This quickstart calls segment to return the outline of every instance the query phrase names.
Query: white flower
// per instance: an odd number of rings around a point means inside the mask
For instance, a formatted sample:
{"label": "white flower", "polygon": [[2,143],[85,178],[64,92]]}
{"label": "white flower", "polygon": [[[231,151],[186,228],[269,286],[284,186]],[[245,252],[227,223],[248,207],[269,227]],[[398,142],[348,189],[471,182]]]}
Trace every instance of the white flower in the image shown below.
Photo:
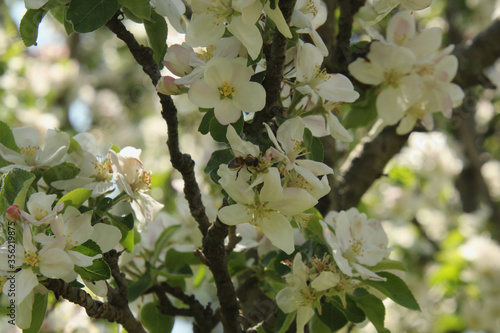
{"label": "white flower", "polygon": [[243,223],[250,223],[259,227],[275,246],[289,254],[294,251],[294,238],[293,229],[289,222],[290,218],[314,206],[318,202],[307,191],[299,188],[282,188],[279,172],[276,168],[270,168],[267,174],[263,174],[258,181],[253,182],[252,186],[263,183],[260,193],[256,195],[247,182],[250,174],[245,170],[236,178],[236,171],[228,169],[226,165],[222,165],[217,172],[221,176],[220,183],[226,191],[237,203],[223,208],[218,212],[218,218],[227,225],[235,225]]}
{"label": "white flower", "polygon": [[366,60],[359,58],[349,65],[349,70],[356,79],[365,84],[378,85],[384,84],[377,98],[376,104],[379,115],[387,124],[395,124],[401,119],[408,108],[415,103],[423,88],[423,84],[419,75],[410,73],[416,62],[416,56],[412,51],[404,47],[377,42],[373,42]]}
{"label": "white flower", "polygon": [[61,211],[64,207],[64,203],[57,204],[52,210],[52,205],[56,198],[55,194],[48,195],[44,193],[39,192],[31,195],[27,203],[26,204],[29,215],[27,212],[21,211],[20,212],[24,219],[28,221],[30,224],[38,226],[44,224],[46,225],[51,223],[55,218],[57,213]]}
{"label": "white flower", "polygon": [[261,33],[255,24],[259,18],[262,12],[263,6],[261,2],[257,0],[243,0],[239,1],[219,0],[192,0],[190,5],[194,13],[186,34],[186,42],[192,46],[206,46],[215,44],[223,35],[226,28],[225,22],[228,21],[227,28],[231,34],[238,38],[248,51],[249,55],[254,59],[258,58],[263,42]]}
{"label": "white flower", "polygon": [[313,103],[317,103],[319,96],[324,100],[338,102],[353,102],[359,97],[359,93],[355,92],[352,84],[348,78],[341,74],[327,74],[325,70],[320,68],[324,58],[320,51],[312,44],[299,42],[297,45],[297,52],[295,60],[296,74],[297,84],[295,89],[305,95],[311,96]]}
{"label": "white flower", "polygon": [[184,2],[181,0],[151,0],[150,3],[155,9],[157,13],[168,18],[169,23],[173,26],[176,31],[183,33],[186,31],[186,23],[183,17],[183,15],[186,9]]}
{"label": "white flower", "polygon": [[0,143],[0,156],[13,164],[8,165],[0,169],[0,172],[4,173],[14,168],[20,168],[29,171],[38,167],[48,167],[53,166],[61,162],[67,151],[70,143],[70,139],[68,134],[51,129],[48,130],[44,148],[42,149],[39,144],[39,136],[36,130],[31,127],[21,127],[12,129],[12,131],[16,144],[19,148],[19,152],[9,149]]}
{"label": "white flower", "polygon": [[316,276],[310,276],[310,269],[302,261],[302,254],[298,252],[293,261],[291,272],[285,276],[287,286],[276,295],[277,304],[284,313],[291,313],[297,310],[297,332],[304,332],[304,327],[314,315],[314,307],[320,307],[321,292],[336,286],[340,280],[340,276],[330,271],[324,271]]}
{"label": "white flower", "polygon": [[213,58],[206,68],[204,79],[197,80],[191,84],[188,96],[193,103],[203,108],[214,108],[215,116],[220,123],[224,125],[235,122],[240,118],[242,110],[246,112],[253,112],[260,111],[265,105],[265,98],[266,94],[264,88],[258,83],[249,81],[253,74],[253,70],[246,66],[246,60],[242,58],[238,58],[231,61],[223,58]]}
{"label": "white flower", "polygon": [[89,133],[79,133],[72,138],[80,144],[81,149],[74,149],[64,160],[72,163],[81,170],[75,178],[63,180],[58,180],[51,183],[53,187],[67,191],[71,191],[78,188],[92,189],[92,197],[96,197],[100,195],[104,194],[113,190],[115,186],[111,181],[111,163],[106,159],[97,156],[97,143],[93,135]]}
{"label": "white flower", "polygon": [[326,22],[328,11],[324,2],[320,0],[297,0],[291,19],[290,25],[300,28],[296,31],[299,33],[308,33],[315,45],[324,57],[328,56],[328,49],[321,38],[316,29]]}
{"label": "white flower", "polygon": [[384,280],[365,266],[374,266],[389,254],[392,248],[387,248],[388,240],[380,222],[372,219],[368,220],[365,214],[361,214],[354,208],[347,213],[343,210],[334,218],[335,212],[329,213],[325,218],[329,225],[333,227],[335,235],[326,223],[322,222],[323,232],[324,237],[328,245],[332,248],[332,252],[335,262],[343,273],[350,276],[355,276],[353,269],[364,279],[379,280]]}
{"label": "white flower", "polygon": [[299,117],[295,117],[284,122],[277,130],[277,137],[275,137],[272,131],[267,124],[265,124],[268,135],[276,148],[270,148],[269,150],[273,157],[273,159],[280,160],[284,163],[284,168],[279,170],[285,174],[285,182],[289,186],[294,186],[306,189],[310,193],[317,199],[318,199],[330,191],[330,187],[317,177],[333,173],[333,169],[323,163],[307,159],[298,159],[305,154],[305,149],[303,141],[304,133],[304,121]]}
{"label": "white flower", "polygon": [[150,187],[151,179],[151,173],[144,170],[143,164],[139,159],[141,151],[132,147],[125,147],[118,154],[111,150],[108,152],[108,160],[110,160],[112,165],[113,174],[119,189],[127,194],[132,199],[131,206],[138,221],[143,224],[147,221],[152,221],[163,207],[163,205],[155,200],[147,193]]}

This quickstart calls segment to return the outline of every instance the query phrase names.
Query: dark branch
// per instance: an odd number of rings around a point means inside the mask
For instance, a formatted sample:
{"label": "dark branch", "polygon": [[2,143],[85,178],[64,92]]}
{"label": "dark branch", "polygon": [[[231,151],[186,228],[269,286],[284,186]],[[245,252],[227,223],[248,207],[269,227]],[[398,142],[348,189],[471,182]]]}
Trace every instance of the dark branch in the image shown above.
{"label": "dark branch", "polygon": [[[266,92],[266,103],[264,109],[256,114],[252,124],[248,125],[246,129],[246,133],[254,132],[260,129],[262,124],[272,119],[275,115],[272,111],[280,97],[281,88],[281,84],[283,77],[283,71],[285,59],[285,53],[288,39],[279,32],[276,27],[273,37],[273,40],[270,53],[270,57],[267,58],[267,69],[266,76],[262,84]],[[279,6],[287,23],[289,23],[295,6],[296,0],[280,1]]]}
{"label": "dark branch", "polygon": [[[218,316],[214,314],[210,306],[205,307],[193,296],[186,295],[180,287],[173,287],[163,281],[161,284],[153,286],[150,290],[155,292],[160,301],[160,309],[163,314],[174,316],[187,316],[195,318],[194,327],[194,333],[210,333],[219,321]],[[172,305],[169,298],[164,294],[167,293],[178,299],[188,306],[190,308],[178,308]]]}
{"label": "dark branch", "polygon": [[[184,194],[189,204],[190,212],[197,222],[202,234],[205,235],[210,224],[205,212],[205,208],[201,199],[201,193],[195,177],[194,168],[194,162],[188,154],[182,154],[179,148],[179,140],[177,110],[170,96],[168,96],[158,93],[159,98],[162,106],[162,115],[167,124],[168,130],[168,138],[167,143],[173,167],[181,173],[184,181]],[[133,35],[127,30],[118,17],[121,13],[117,13],[106,25],[118,38],[125,42],[137,63],[142,66],[143,70],[151,79],[154,87],[161,78],[160,70],[153,58],[153,52],[151,48],[139,44]]]}
{"label": "dark branch", "polygon": [[363,5],[365,4],[366,0],[340,0],[340,12],[338,32],[336,40],[335,49],[333,56],[332,70],[337,73],[348,74],[347,66],[351,61],[349,52],[349,48],[352,31],[354,16]]}
{"label": "dark branch", "polygon": [[[362,196],[375,180],[380,177],[386,164],[405,144],[408,136],[400,136],[395,133],[395,126],[384,129],[373,141],[368,138],[362,140],[341,168],[341,176],[338,188],[340,196],[345,195],[342,201],[333,209],[347,209],[358,204]],[[454,81],[464,89],[473,85],[480,84],[486,87],[490,87],[491,83],[483,74],[484,69],[494,63],[496,59],[500,57],[500,44],[495,42],[500,39],[500,20],[495,20],[489,27],[475,37],[472,42],[459,46],[454,53],[459,60],[459,68]]]}

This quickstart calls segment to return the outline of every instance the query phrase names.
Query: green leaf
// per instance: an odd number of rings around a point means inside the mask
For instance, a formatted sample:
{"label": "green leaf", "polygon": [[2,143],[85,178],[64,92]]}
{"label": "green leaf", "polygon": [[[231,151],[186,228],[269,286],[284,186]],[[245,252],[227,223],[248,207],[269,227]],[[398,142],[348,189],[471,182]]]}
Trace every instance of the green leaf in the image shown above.
{"label": "green leaf", "polygon": [[1,121],[0,122],[0,143],[4,145],[6,147],[10,149],[15,151],[19,151],[19,149],[16,144],[15,141],[12,130],[10,128],[7,124]]}
{"label": "green leaf", "polygon": [[385,259],[377,264],[378,265],[368,267],[371,271],[376,272],[382,271],[393,270],[405,271],[407,270],[403,262],[399,261]]}
{"label": "green leaf", "polygon": [[310,332],[319,333],[328,333],[335,332],[331,329],[319,318],[317,314],[313,316],[309,322],[309,326]]}
{"label": "green leaf", "polygon": [[126,233],[125,237],[124,238],[122,233],[122,239],[120,242],[120,243],[126,250],[129,253],[133,251],[135,244],[135,235],[136,231],[134,228]]}
{"label": "green leaf", "polygon": [[128,301],[131,302],[135,301],[138,298],[148,289],[151,284],[152,279],[148,268],[147,271],[141,276],[128,285],[129,288]]}
{"label": "green leaf", "polygon": [[215,117],[211,119],[209,127],[209,130],[212,137],[215,141],[223,143],[228,143],[226,136],[228,126],[233,126],[239,135],[242,131],[244,123],[243,115],[241,115],[237,122],[228,125],[224,125],[220,124],[218,120]]}
{"label": "green leaf", "polygon": [[78,274],[86,281],[95,281],[104,280],[110,278],[111,272],[109,267],[107,263],[102,259],[94,259],[92,265],[85,267],[75,266],[74,270]]}
{"label": "green leaf", "polygon": [[323,162],[324,156],[324,151],[323,146],[320,139],[316,137],[313,136],[311,131],[307,128],[305,128],[304,133],[304,144],[309,154],[306,155],[307,158],[316,161]]}
{"label": "green leaf", "polygon": [[374,122],[377,118],[377,112],[375,103],[377,95],[376,89],[371,89],[365,92],[361,92],[360,98],[355,102],[351,104],[345,104],[340,107],[341,115],[346,114],[341,121],[346,129],[353,128],[368,126],[370,123]]}
{"label": "green leaf", "polygon": [[210,123],[211,121],[214,117],[214,109],[212,108],[205,113],[200,123],[198,130],[201,134],[205,135],[209,133],[210,127]]}
{"label": "green leaf", "polygon": [[165,266],[167,270],[170,275],[176,275],[180,277],[189,277],[193,275],[193,273],[189,265],[194,263],[198,264],[202,263],[196,259],[192,253],[185,253],[179,252],[172,248],[172,249],[168,250],[165,257]]}
{"label": "green leaf", "polygon": [[112,18],[119,8],[118,0],[72,0],[69,5],[66,17],[72,23],[76,32],[85,33],[93,31],[105,25],[108,20]]}
{"label": "green leaf", "polygon": [[37,333],[39,332],[44,321],[45,317],[47,311],[48,299],[49,294],[48,293],[44,295],[37,293],[35,295],[32,310],[32,318],[30,328],[26,329],[23,329],[23,333]]}
{"label": "green leaf", "polygon": [[170,244],[170,240],[171,238],[180,227],[181,229],[181,225],[172,225],[163,230],[162,232],[157,239],[154,246],[154,250],[153,261],[157,261],[156,260],[162,251]]}
{"label": "green leaf", "polygon": [[150,19],[152,10],[149,0],[119,0],[120,4],[124,7],[137,18],[141,19],[146,20]]}
{"label": "green leaf", "polygon": [[350,294],[346,294],[345,297],[346,303],[345,308],[341,300],[338,296],[331,298],[331,301],[334,306],[343,313],[347,320],[354,323],[360,323],[364,321],[366,317],[363,311],[358,307]]}
{"label": "green leaf", "polygon": [[166,41],[168,33],[168,27],[166,21],[164,17],[158,14],[153,10],[151,14],[151,18],[148,20],[144,20],[144,24],[148,39],[149,46],[152,48],[154,53],[153,56],[155,62],[160,65],[166,53],[167,47]]}
{"label": "green leaf", "polygon": [[385,315],[385,307],[382,301],[377,297],[373,295],[368,293],[365,289],[361,288],[357,288],[353,294],[353,298],[355,301],[357,306],[365,313],[366,317],[370,320],[377,330],[378,333],[388,333],[389,331],[384,327]]}
{"label": "green leaf", "polygon": [[343,312],[341,311],[335,306],[330,302],[321,305],[321,315],[316,308],[315,310],[318,317],[330,330],[330,332],[336,331],[340,329],[345,326],[348,322]]}
{"label": "green leaf", "polygon": [[412,293],[404,281],[397,276],[391,273],[387,272],[378,272],[377,274],[387,279],[387,281],[379,281],[365,280],[364,282],[368,285],[376,289],[384,294],[390,298],[397,303],[403,306],[412,310],[420,311],[420,308],[417,302]]}
{"label": "green leaf", "polygon": [[78,208],[91,196],[92,192],[92,190],[88,189],[80,188],[72,191],[63,196],[58,202],[57,204],[64,202],[66,207],[69,205]]}
{"label": "green leaf", "polygon": [[47,10],[43,7],[38,9],[28,9],[20,22],[19,31],[22,40],[25,46],[37,45],[36,42],[38,34],[38,29],[39,25],[46,14]]}
{"label": "green leaf", "polygon": [[3,176],[2,185],[0,192],[0,214],[5,213],[8,208],[13,205],[17,205],[20,209],[24,209],[27,195],[30,187],[35,179],[35,175],[22,169],[14,168]]}
{"label": "green leaf", "polygon": [[279,310],[275,325],[275,332],[282,333],[286,332],[289,327],[295,318],[296,314],[296,312],[292,312],[287,314],[285,314],[280,310]]}
{"label": "green leaf", "polygon": [[93,257],[99,254],[102,254],[101,248],[99,246],[96,242],[90,239],[85,242],[71,249],[71,250],[82,254],[89,257]]}
{"label": "green leaf", "polygon": [[81,171],[74,163],[68,162],[64,162],[50,168],[43,172],[42,177],[45,182],[50,186],[52,182],[60,180],[66,180],[74,178]]}
{"label": "green leaf", "polygon": [[171,332],[174,324],[175,318],[171,316],[164,315],[158,308],[155,303],[148,303],[141,307],[140,314],[141,322],[149,333],[167,333]]}
{"label": "green leaf", "polygon": [[108,217],[109,215],[111,222],[112,220],[112,224],[120,228],[120,226],[125,227],[127,232],[133,229],[134,225],[134,217],[133,213],[130,213],[124,216],[119,216],[108,213]]}
{"label": "green leaf", "polygon": [[217,174],[218,167],[222,164],[228,164],[234,157],[234,156],[230,148],[225,149],[217,150],[213,152],[204,170],[205,174],[209,174],[214,182],[218,183],[219,176]]}

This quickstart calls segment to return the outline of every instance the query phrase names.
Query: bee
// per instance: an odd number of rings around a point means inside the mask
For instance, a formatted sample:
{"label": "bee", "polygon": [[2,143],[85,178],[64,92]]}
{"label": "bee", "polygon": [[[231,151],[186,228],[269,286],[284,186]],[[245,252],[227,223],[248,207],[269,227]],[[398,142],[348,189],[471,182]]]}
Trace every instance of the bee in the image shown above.
{"label": "bee", "polygon": [[233,169],[239,168],[236,174],[236,179],[238,178],[239,172],[240,172],[242,168],[246,167],[247,169],[251,167],[254,168],[258,166],[259,164],[259,158],[249,154],[245,156],[237,156],[235,159],[231,160],[228,164],[228,168]]}

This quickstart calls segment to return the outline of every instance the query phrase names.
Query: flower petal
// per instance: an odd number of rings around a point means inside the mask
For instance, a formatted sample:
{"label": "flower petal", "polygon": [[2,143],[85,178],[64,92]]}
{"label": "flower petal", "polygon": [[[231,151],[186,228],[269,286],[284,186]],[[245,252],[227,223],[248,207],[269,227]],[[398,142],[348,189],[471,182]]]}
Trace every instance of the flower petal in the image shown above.
{"label": "flower petal", "polygon": [[275,212],[271,212],[264,218],[259,221],[259,226],[266,237],[270,240],[273,245],[282,250],[288,254],[291,254],[295,250],[294,245],[294,234],[293,229],[288,219],[284,216],[280,214]]}
{"label": "flower petal", "polygon": [[220,220],[225,224],[230,225],[235,225],[243,223],[247,223],[251,222],[252,218],[252,211],[243,205],[239,204],[235,204],[233,205],[227,206],[220,209],[217,215]]}

